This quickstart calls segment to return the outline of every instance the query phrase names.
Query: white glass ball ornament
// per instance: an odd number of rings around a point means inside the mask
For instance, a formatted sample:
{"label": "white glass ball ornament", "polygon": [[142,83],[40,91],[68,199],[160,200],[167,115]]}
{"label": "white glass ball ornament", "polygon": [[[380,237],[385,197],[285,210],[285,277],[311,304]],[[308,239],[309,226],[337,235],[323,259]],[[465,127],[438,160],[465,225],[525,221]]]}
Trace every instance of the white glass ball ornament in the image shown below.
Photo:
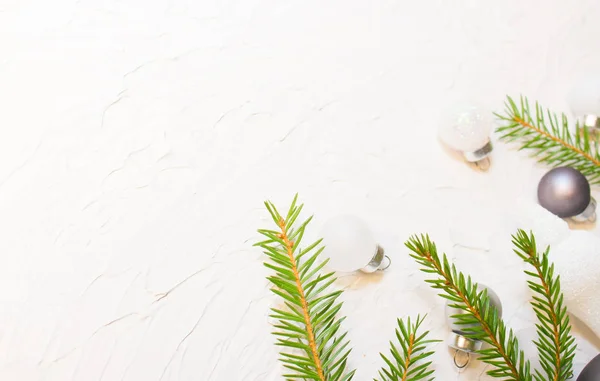
{"label": "white glass ball ornament", "polygon": [[[467,366],[470,361],[470,354],[480,350],[484,342],[467,337],[468,329],[475,326],[471,325],[460,324],[458,319],[454,316],[468,314],[464,310],[454,307],[455,302],[447,301],[445,305],[445,309],[446,321],[452,332],[449,337],[447,342],[449,347],[455,349],[453,361],[456,367],[461,369]],[[477,291],[487,290],[489,302],[496,310],[499,318],[502,317],[502,305],[499,297],[492,289],[482,284],[478,284]],[[466,356],[466,360],[459,362],[457,358],[459,354]]]}
{"label": "white glass ball ornament", "polygon": [[383,250],[377,243],[368,225],[363,220],[356,216],[348,215],[341,215],[328,220],[322,228],[321,233],[325,247],[324,255],[329,258],[328,266],[335,271],[344,272],[351,272],[359,270],[369,273],[379,270],[383,270],[389,267],[390,259],[385,255]]}
{"label": "white glass ball ornament", "polygon": [[564,240],[551,248],[549,258],[554,264],[560,276],[561,288],[565,304],[570,314],[576,317],[594,333],[600,339],[600,299],[597,294],[600,286],[600,238],[588,231],[578,230],[573,230]]}
{"label": "white glass ball ornament", "polygon": [[486,170],[489,166],[489,156],[493,148],[490,140],[490,136],[492,124],[491,113],[485,111],[481,108],[477,106],[463,106],[456,106],[444,112],[440,121],[438,132],[440,140],[451,149],[461,152],[466,161],[474,163],[481,169]]}
{"label": "white glass ball ornament", "polygon": [[581,77],[575,82],[573,87],[568,95],[568,101],[571,111],[578,121],[580,125],[587,129],[597,137],[600,133],[600,75],[595,74]]}

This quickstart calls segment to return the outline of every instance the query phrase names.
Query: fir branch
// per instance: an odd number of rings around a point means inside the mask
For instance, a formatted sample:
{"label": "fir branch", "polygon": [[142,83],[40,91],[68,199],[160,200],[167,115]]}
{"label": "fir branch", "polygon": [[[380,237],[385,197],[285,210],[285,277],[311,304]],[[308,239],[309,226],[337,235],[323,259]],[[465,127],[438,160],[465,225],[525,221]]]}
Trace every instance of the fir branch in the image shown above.
{"label": "fir branch", "polygon": [[410,318],[405,322],[399,318],[397,322],[398,327],[395,331],[398,344],[390,343],[391,360],[381,353],[379,354],[387,365],[387,368],[382,368],[379,372],[382,381],[418,381],[416,380],[430,381],[435,378],[426,378],[432,375],[434,371],[430,369],[431,361],[422,362],[435,352],[425,350],[427,345],[434,342],[439,342],[439,340],[425,340],[430,331],[420,333],[419,329],[425,317],[417,316],[416,321],[413,323]]}
{"label": "fir branch", "polygon": [[495,114],[503,124],[495,130],[501,134],[501,139],[510,142],[518,140],[521,150],[530,150],[539,161],[555,167],[562,166],[569,166],[575,168],[584,174],[592,184],[600,184],[600,155],[598,147],[598,142],[591,139],[587,129],[576,126],[576,131],[582,133],[572,133],[569,128],[569,123],[565,114],[561,114],[560,121],[556,114],[544,109],[537,102],[532,113],[527,97],[521,97],[519,106],[510,96],[506,98],[504,114]]}
{"label": "fir branch", "polygon": [[498,315],[497,311],[490,302],[486,289],[478,293],[478,285],[472,281],[470,276],[465,277],[455,266],[450,264],[445,253],[440,260],[436,246],[426,235],[419,236],[413,236],[406,242],[406,246],[412,251],[411,255],[421,267],[421,271],[435,275],[434,279],[427,280],[431,287],[442,291],[439,295],[451,301],[451,306],[462,310],[467,313],[453,316],[460,324],[465,326],[463,330],[469,338],[485,341],[490,347],[479,351],[480,359],[496,368],[487,372],[488,375],[505,380],[522,381],[532,381],[529,362],[525,360],[523,351],[519,350],[518,341],[511,329],[507,329],[504,322]]}
{"label": "fir branch", "polygon": [[283,347],[280,360],[291,373],[283,374],[286,379],[326,381],[350,381],[356,371],[346,371],[348,356],[351,350],[345,333],[340,331],[343,318],[336,318],[343,304],[336,301],[343,291],[328,291],[328,287],[336,280],[334,273],[320,274],[320,270],[325,266],[327,260],[320,263],[317,260],[323,249],[320,239],[303,249],[299,248],[306,228],[312,217],[295,228],[295,223],[304,205],[297,205],[297,194],[285,218],[281,216],[277,209],[269,200],[265,204],[278,230],[259,229],[259,232],[267,239],[254,245],[261,247],[270,260],[264,265],[274,271],[274,275],[267,277],[273,285],[272,292],[284,299],[285,310],[274,308],[271,317],[277,321],[274,334],[278,337],[276,345]]}
{"label": "fir branch", "polygon": [[534,378],[538,381],[564,381],[572,376],[572,365],[576,348],[575,339],[570,335],[571,328],[567,310],[563,303],[563,296],[561,292],[559,275],[554,276],[554,265],[550,263],[548,257],[549,247],[541,255],[538,251],[533,233],[528,235],[524,230],[520,230],[512,236],[516,254],[533,267],[534,271],[525,271],[525,273],[534,279],[527,282],[534,295],[531,304],[538,319],[537,329],[538,339],[535,343],[538,350],[540,362],[544,375],[537,369]]}

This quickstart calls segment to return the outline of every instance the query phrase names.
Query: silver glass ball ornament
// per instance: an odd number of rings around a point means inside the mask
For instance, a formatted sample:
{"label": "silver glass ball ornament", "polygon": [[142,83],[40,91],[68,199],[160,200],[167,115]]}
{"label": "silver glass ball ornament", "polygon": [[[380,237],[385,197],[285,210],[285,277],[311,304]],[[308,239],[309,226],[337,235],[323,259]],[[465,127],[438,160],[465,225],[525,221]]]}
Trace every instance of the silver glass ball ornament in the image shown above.
{"label": "silver glass ball ornament", "polygon": [[579,375],[576,381],[600,381],[600,355],[595,356],[585,367]]}
{"label": "silver glass ball ornament", "polygon": [[[470,361],[470,354],[481,349],[483,342],[467,337],[468,329],[476,327],[476,324],[460,324],[456,316],[459,315],[467,315],[468,313],[461,309],[453,306],[456,302],[447,301],[445,305],[445,312],[447,323],[452,331],[448,338],[447,345],[455,350],[453,360],[456,367],[461,369],[467,366]],[[491,305],[496,309],[499,319],[502,315],[502,306],[499,296],[491,289],[483,284],[478,284],[477,291],[487,290],[487,294]],[[459,362],[457,357],[462,354],[466,359]],[[479,311],[483,313],[486,311]]]}
{"label": "silver glass ball ornament", "polygon": [[552,213],[562,218],[570,218],[577,222],[595,221],[596,217],[596,202],[591,195],[590,184],[583,174],[579,171],[570,167],[559,167],[551,170],[543,176],[538,185],[538,200],[540,205]]}

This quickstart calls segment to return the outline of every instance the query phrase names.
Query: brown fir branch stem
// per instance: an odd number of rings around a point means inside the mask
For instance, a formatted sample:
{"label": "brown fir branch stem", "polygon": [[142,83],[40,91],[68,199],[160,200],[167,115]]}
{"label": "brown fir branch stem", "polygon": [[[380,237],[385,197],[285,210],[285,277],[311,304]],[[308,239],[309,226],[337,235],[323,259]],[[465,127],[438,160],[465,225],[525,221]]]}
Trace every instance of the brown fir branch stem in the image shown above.
{"label": "brown fir branch stem", "polygon": [[414,350],[415,340],[415,335],[411,333],[409,337],[409,341],[406,355],[404,372],[402,376],[401,381],[406,381],[408,377],[409,367],[413,350]]}
{"label": "brown fir branch stem", "polygon": [[297,266],[297,262],[293,252],[294,244],[289,238],[286,226],[286,221],[282,218],[280,218],[278,224],[281,231],[279,237],[284,242],[286,251],[292,264],[292,271],[294,275],[297,290],[300,296],[300,300],[302,308],[303,315],[308,336],[309,345],[316,368],[317,373],[320,381],[326,381],[326,380],[319,355],[315,338],[314,329],[310,319],[308,305],[303,287],[301,281]]}
{"label": "brown fir branch stem", "polygon": [[561,365],[560,344],[560,335],[558,317],[555,311],[556,307],[551,297],[550,288],[544,277],[539,260],[533,251],[526,253],[529,255],[532,266],[536,269],[537,275],[540,280],[541,284],[544,289],[544,294],[550,306],[550,317],[552,321],[553,331],[553,339],[555,346],[555,368],[552,380],[555,381],[559,381]]}
{"label": "brown fir branch stem", "polygon": [[582,156],[596,165],[600,167],[600,160],[595,159],[594,157],[578,148],[559,138],[538,127],[531,124],[532,123],[527,122],[521,118],[515,116],[512,118],[515,123],[517,123],[523,127],[528,128],[548,138],[570,150],[571,150]]}

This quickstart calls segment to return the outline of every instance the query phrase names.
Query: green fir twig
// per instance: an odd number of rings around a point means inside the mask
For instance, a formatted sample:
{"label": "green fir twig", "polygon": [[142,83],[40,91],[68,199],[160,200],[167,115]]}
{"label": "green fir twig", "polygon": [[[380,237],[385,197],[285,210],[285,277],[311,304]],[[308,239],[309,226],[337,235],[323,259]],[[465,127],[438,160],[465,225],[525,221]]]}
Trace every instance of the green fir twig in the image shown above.
{"label": "green fir twig", "polygon": [[538,339],[535,343],[537,348],[543,373],[537,369],[534,376],[537,381],[564,381],[572,377],[572,365],[576,348],[575,339],[570,335],[571,327],[567,310],[563,303],[563,296],[560,290],[560,277],[554,273],[554,265],[550,263],[548,258],[549,247],[542,253],[538,252],[534,236],[520,229],[513,237],[513,243],[515,247],[515,253],[533,268],[533,271],[524,272],[533,279],[528,281],[529,287],[534,294],[533,299],[531,303],[538,320],[537,329]]}
{"label": "green fir twig", "polygon": [[419,328],[423,322],[425,317],[417,316],[416,321],[412,322],[410,318],[405,322],[401,319],[397,320],[398,328],[395,330],[397,343],[390,341],[390,358],[380,353],[381,357],[386,364],[388,368],[383,368],[379,371],[380,381],[415,381],[419,380],[428,381],[433,380],[434,370],[430,369],[431,361],[424,361],[435,352],[426,350],[429,343],[440,342],[437,340],[427,340],[429,331],[421,333]]}
{"label": "green fir twig", "polygon": [[255,245],[262,248],[270,260],[264,264],[275,273],[267,278],[273,285],[272,292],[284,299],[285,309],[273,308],[271,316],[277,321],[274,334],[278,337],[276,344],[282,348],[280,360],[289,371],[284,377],[289,380],[348,381],[353,378],[355,371],[346,369],[348,357],[351,350],[345,332],[341,332],[341,323],[345,319],[336,317],[342,306],[338,299],[342,291],[331,291],[327,289],[336,279],[332,272],[322,275],[320,271],[328,260],[319,263],[318,259],[324,248],[319,239],[300,250],[300,247],[306,228],[312,217],[297,226],[295,223],[304,205],[297,205],[297,194],[284,219],[273,204],[267,201],[265,205],[272,218],[277,230],[262,229],[258,231],[267,239]]}
{"label": "green fir twig", "polygon": [[505,102],[505,108],[503,114],[495,113],[496,117],[501,121],[502,125],[496,129],[501,139],[510,142],[517,141],[521,150],[528,150],[541,162],[553,167],[568,166],[575,168],[584,174],[592,184],[600,184],[600,156],[597,142],[591,138],[587,129],[576,126],[576,133],[570,131],[567,115],[561,113],[560,117],[536,103],[532,110],[527,98],[522,96],[518,104],[509,95]]}
{"label": "green fir twig", "polygon": [[487,372],[488,375],[505,380],[524,381],[531,381],[530,364],[524,357],[524,353],[519,348],[518,341],[512,330],[507,328],[504,322],[498,315],[496,308],[491,304],[486,290],[478,291],[478,286],[471,278],[458,271],[454,265],[450,264],[445,253],[440,259],[436,246],[427,235],[413,236],[405,243],[411,252],[411,255],[421,267],[421,271],[433,275],[432,279],[427,280],[431,287],[440,291],[439,295],[448,300],[451,307],[462,309],[466,313],[453,316],[459,324],[464,326],[465,335],[476,340],[481,340],[487,343],[489,347],[478,351],[481,360],[495,367]]}

